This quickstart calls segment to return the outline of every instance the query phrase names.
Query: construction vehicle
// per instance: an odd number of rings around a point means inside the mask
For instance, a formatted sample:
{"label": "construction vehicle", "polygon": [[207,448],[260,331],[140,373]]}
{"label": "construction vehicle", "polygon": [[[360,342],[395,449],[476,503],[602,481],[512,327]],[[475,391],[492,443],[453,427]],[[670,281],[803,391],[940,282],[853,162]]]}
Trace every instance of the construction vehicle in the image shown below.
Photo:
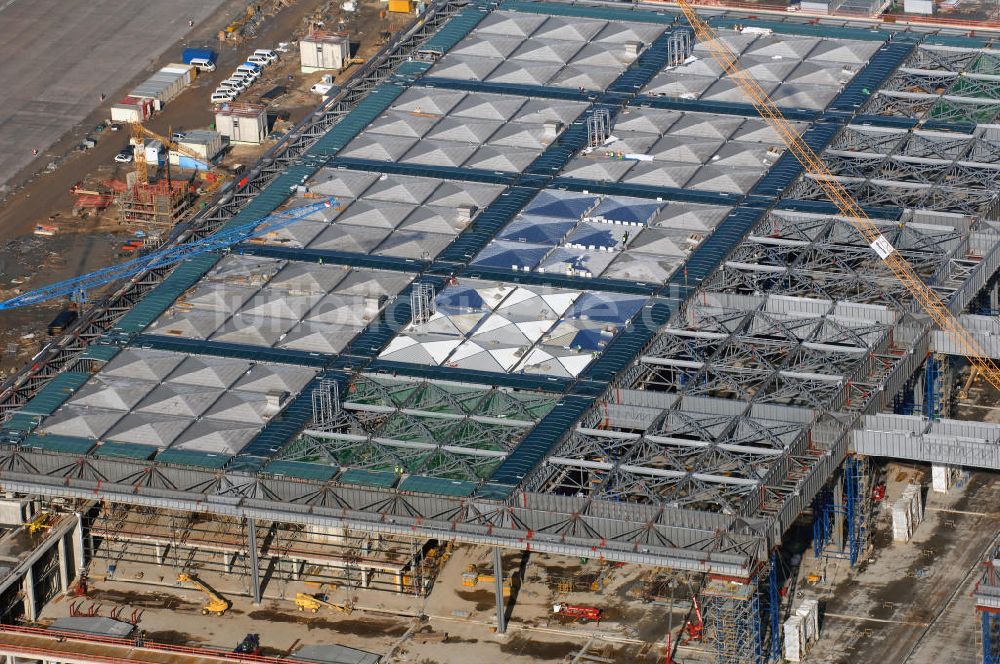
{"label": "construction vehicle", "polygon": [[183,572],[177,575],[178,583],[190,583],[206,595],[208,599],[201,609],[202,615],[207,615],[211,614],[220,616],[230,609],[231,603],[197,577]]}
{"label": "construction vehicle", "polygon": [[290,209],[253,221],[230,228],[191,242],[162,249],[134,259],[16,296],[0,303],[0,310],[6,310],[67,296],[75,296],[118,280],[136,278],[150,270],[168,266],[211,251],[222,250],[250,239],[274,232],[325,208],[335,206],[336,198],[328,197],[321,201],[297,208]]}
{"label": "construction vehicle", "polygon": [[925,284],[910,264],[882,233],[862,207],[850,194],[814,150],[805,143],[765,90],[739,63],[739,57],[704,19],[700,17],[687,0],[676,1],[696,36],[731,80],[736,83],[763,120],[773,129],[806,172],[815,176],[815,181],[844,218],[858,231],[875,253],[921,308],[941,330],[948,334],[982,376],[995,388],[1000,389],[1000,367],[950,311],[937,293]]}
{"label": "construction vehicle", "polygon": [[696,595],[692,594],[692,611],[694,615],[694,622],[689,618],[682,629],[683,637],[681,641],[681,645],[685,645],[693,641],[701,641],[704,630],[704,624],[703,615]]}
{"label": "construction vehicle", "polygon": [[602,611],[596,607],[580,605],[574,605],[562,603],[553,605],[553,612],[554,614],[571,618],[575,621],[584,622],[592,621],[596,622],[600,620]]}
{"label": "construction vehicle", "polygon": [[[197,162],[205,164],[209,169],[202,176],[206,183],[203,188],[205,193],[210,193],[222,186],[232,175],[224,166],[210,162],[201,155],[180,145],[172,139],[158,134],[139,123],[132,123],[133,144],[138,147],[144,146],[146,138],[159,141],[168,152],[173,151],[191,158]],[[144,151],[140,149],[136,151],[137,155],[142,152],[142,164],[140,165],[140,159],[136,158],[136,170],[143,169],[144,175],[139,172],[138,177],[148,181],[148,174]],[[166,173],[168,184],[171,179],[169,153],[166,160]]]}
{"label": "construction vehicle", "polygon": [[309,611],[316,613],[323,607],[329,608],[348,615],[352,613],[353,607],[348,604],[342,605],[331,602],[326,594],[312,594],[297,592],[295,598],[295,603],[299,611]]}
{"label": "construction vehicle", "polygon": [[24,525],[31,536],[43,530],[47,530],[52,527],[51,520],[51,514],[48,512],[40,512],[29,522]]}
{"label": "construction vehicle", "polygon": [[[462,585],[466,587],[475,587],[480,583],[488,584],[496,582],[496,577],[491,574],[483,574],[478,571],[475,565],[469,565],[462,574]],[[518,575],[514,574],[504,580],[503,587],[503,597],[511,597]]]}
{"label": "construction vehicle", "polygon": [[260,655],[262,651],[261,650],[259,634],[253,633],[248,633],[236,648],[232,651],[237,654]]}

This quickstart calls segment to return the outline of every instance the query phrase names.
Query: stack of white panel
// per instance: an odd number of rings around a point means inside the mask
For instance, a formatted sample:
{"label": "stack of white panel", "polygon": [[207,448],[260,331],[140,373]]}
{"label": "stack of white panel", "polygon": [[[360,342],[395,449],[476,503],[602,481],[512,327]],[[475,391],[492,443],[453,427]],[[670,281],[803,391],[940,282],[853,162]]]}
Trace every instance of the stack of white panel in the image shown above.
{"label": "stack of white panel", "polygon": [[790,662],[801,662],[801,657],[803,653],[804,638],[803,621],[802,617],[798,615],[792,615],[784,622],[784,659]]}
{"label": "stack of white panel", "polygon": [[932,487],[933,491],[941,493],[947,493],[955,484],[961,472],[958,467],[947,465],[932,465]]}
{"label": "stack of white panel", "polygon": [[923,496],[920,485],[910,485],[903,491],[903,496],[908,497],[909,501],[912,527],[914,531],[921,521],[922,523],[924,513]]}
{"label": "stack of white panel", "polygon": [[893,540],[899,542],[908,542],[916,528],[923,519],[923,506],[921,489],[919,485],[909,485],[903,492],[900,498],[895,501],[892,506]]}
{"label": "stack of white panel", "polygon": [[900,498],[892,504],[892,517],[893,541],[898,542],[908,542],[912,534],[912,529],[910,516],[909,501],[904,498]]}
{"label": "stack of white panel", "polygon": [[802,601],[795,614],[801,617],[803,626],[803,645],[814,643],[818,638],[819,632],[819,604],[818,600],[812,599],[807,599]]}

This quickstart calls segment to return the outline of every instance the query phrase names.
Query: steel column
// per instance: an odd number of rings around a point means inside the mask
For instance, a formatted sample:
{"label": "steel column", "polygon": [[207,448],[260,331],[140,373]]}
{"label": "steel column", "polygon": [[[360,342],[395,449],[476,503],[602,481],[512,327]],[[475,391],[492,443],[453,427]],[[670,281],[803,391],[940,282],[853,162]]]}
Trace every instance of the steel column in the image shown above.
{"label": "steel column", "polygon": [[247,519],[247,535],[249,556],[253,603],[256,607],[261,604],[261,587],[259,575],[258,554],[256,532],[255,519]]}
{"label": "steel column", "polygon": [[495,583],[496,603],[497,625],[497,634],[504,634],[507,628],[503,595],[504,583],[504,574],[502,556],[502,551],[500,547],[493,547],[493,560]]}

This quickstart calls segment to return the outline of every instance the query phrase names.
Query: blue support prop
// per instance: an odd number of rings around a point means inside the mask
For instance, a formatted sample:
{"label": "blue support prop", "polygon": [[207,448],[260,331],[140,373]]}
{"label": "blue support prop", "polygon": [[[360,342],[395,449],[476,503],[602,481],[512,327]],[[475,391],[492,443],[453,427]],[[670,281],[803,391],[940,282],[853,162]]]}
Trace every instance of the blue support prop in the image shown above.
{"label": "blue support prop", "polygon": [[930,419],[938,419],[940,416],[940,387],[939,383],[940,375],[940,363],[933,355],[929,355],[925,367],[925,376],[923,414]]}
{"label": "blue support prop", "polygon": [[853,568],[860,556],[862,527],[860,520],[861,516],[858,509],[858,496],[860,485],[860,467],[862,463],[855,457],[848,457],[845,461],[844,472],[845,506],[847,535],[846,540],[850,564]]}
{"label": "blue support prop", "polygon": [[777,551],[772,553],[769,575],[769,604],[770,626],[770,662],[776,662],[781,658],[780,618],[779,571],[778,567],[779,557]]}
{"label": "blue support prop", "polygon": [[828,489],[822,489],[813,500],[813,544],[814,554],[817,558],[821,556],[832,537],[832,517],[833,509],[832,492]]}
{"label": "blue support prop", "polygon": [[982,660],[983,664],[1000,664],[1000,614],[995,613],[988,611],[981,611],[982,636],[983,658]]}
{"label": "blue support prop", "polygon": [[895,395],[893,401],[893,413],[903,415],[913,415],[915,408],[915,382],[911,377],[904,385],[900,392]]}
{"label": "blue support prop", "polygon": [[[856,457],[848,457],[844,462],[842,479],[844,494],[843,504],[836,504],[833,499],[833,491],[828,488],[821,491],[813,500],[813,548],[815,557],[825,556],[847,558],[852,568],[860,560],[867,534],[867,518],[862,509],[862,492],[865,485],[863,480],[867,470],[867,461]],[[845,527],[843,548],[838,549],[832,546],[835,518],[838,514],[843,515]]]}
{"label": "blue support prop", "polygon": [[764,631],[760,599],[760,592],[754,592],[751,607],[751,618],[753,622],[752,631],[752,635],[754,647],[754,656],[753,661],[757,664],[763,664],[767,661],[765,655],[763,639],[764,635]]}

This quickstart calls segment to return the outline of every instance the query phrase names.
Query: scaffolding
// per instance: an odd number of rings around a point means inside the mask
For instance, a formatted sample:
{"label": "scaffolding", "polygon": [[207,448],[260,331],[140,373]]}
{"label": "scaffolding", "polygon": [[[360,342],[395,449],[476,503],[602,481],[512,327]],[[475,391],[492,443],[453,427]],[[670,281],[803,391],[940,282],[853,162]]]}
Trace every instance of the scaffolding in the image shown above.
{"label": "scaffolding", "polygon": [[418,283],[413,286],[410,297],[411,301],[412,321],[412,325],[422,325],[427,323],[436,312],[436,290],[434,284],[422,283]]}
{"label": "scaffolding", "polygon": [[170,228],[184,217],[191,207],[195,197],[186,181],[176,182],[160,181],[155,183],[136,183],[127,185],[118,196],[119,220],[120,224],[152,232],[159,232]]}
{"label": "scaffolding", "polygon": [[611,135],[612,122],[609,110],[605,108],[598,108],[587,118],[588,144],[590,148],[602,147]]}
{"label": "scaffolding", "polygon": [[830,486],[824,488],[813,501],[813,546],[815,557],[846,558],[852,567],[860,561],[870,544],[874,514],[872,469],[867,458],[855,455],[845,458],[841,476]]}
{"label": "scaffolding", "polygon": [[667,41],[666,54],[666,66],[679,66],[688,58],[692,51],[692,31],[685,29],[676,29],[671,34]]}
{"label": "scaffolding", "polygon": [[339,421],[342,413],[338,385],[334,380],[323,378],[311,393],[312,403],[312,428],[321,431],[332,431]]}
{"label": "scaffolding", "polygon": [[769,640],[771,617],[765,623],[762,611],[762,596],[761,580],[770,578],[766,566],[757,574],[747,579],[722,578],[710,575],[701,591],[705,617],[705,640],[715,652],[715,664],[763,664],[769,655]]}

